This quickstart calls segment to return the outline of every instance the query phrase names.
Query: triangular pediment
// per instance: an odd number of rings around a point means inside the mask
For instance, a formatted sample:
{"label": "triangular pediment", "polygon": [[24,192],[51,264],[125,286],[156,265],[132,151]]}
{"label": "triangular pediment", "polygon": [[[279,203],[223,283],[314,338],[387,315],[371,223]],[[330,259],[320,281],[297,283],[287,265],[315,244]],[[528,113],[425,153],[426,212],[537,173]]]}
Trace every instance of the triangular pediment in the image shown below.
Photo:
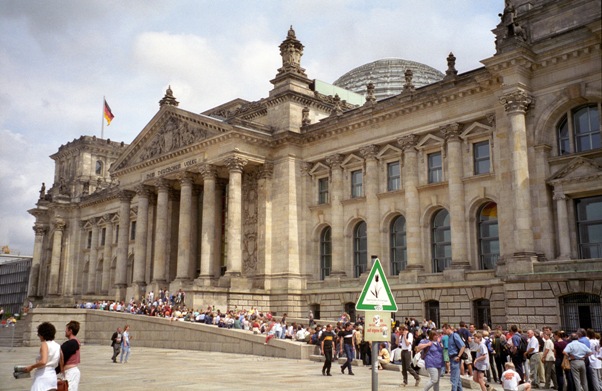
{"label": "triangular pediment", "polygon": [[402,149],[389,145],[385,145],[377,155],[378,160],[379,159],[396,158],[400,157],[402,153]]}
{"label": "triangular pediment", "polygon": [[127,148],[121,156],[113,165],[111,170],[115,172],[146,162],[166,157],[211,138],[231,130],[232,126],[220,120],[203,115],[193,113],[168,105],[162,107],[159,111]]}
{"label": "triangular pediment", "polygon": [[592,160],[581,157],[576,157],[569,162],[569,163],[549,177],[547,181],[548,184],[553,185],[561,183],[580,182],[596,178],[602,178],[602,166]]}
{"label": "triangular pediment", "polygon": [[314,176],[328,174],[330,170],[330,168],[324,164],[320,162],[318,162],[313,166],[309,172],[310,175]]}
{"label": "triangular pediment", "polygon": [[422,149],[426,149],[434,147],[439,147],[443,145],[444,141],[443,139],[432,134],[428,134],[423,138],[420,141],[416,146],[416,148],[420,150]]}
{"label": "triangular pediment", "polygon": [[460,137],[464,140],[480,136],[489,135],[493,130],[492,126],[488,126],[479,122],[474,122],[466,128],[461,134]]}
{"label": "triangular pediment", "polygon": [[345,158],[341,165],[341,166],[345,168],[352,167],[356,167],[363,164],[364,160],[360,157],[354,154],[351,154]]}

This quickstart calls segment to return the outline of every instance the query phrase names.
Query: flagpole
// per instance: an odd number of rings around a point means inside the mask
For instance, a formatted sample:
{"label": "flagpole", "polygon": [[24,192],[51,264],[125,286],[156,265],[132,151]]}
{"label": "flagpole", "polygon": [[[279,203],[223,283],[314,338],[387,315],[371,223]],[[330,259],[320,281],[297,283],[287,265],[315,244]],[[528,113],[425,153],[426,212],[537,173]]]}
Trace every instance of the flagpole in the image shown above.
{"label": "flagpole", "polygon": [[101,118],[101,139],[104,139],[104,118],[105,102],[106,100],[105,96],[103,96],[103,100]]}

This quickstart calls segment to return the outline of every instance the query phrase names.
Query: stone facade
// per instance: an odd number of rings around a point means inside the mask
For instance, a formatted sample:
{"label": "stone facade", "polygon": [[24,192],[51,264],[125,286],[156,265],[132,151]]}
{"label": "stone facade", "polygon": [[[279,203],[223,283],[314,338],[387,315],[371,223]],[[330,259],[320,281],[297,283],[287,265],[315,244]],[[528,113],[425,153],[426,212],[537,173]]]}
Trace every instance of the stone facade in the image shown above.
{"label": "stone facade", "polygon": [[52,189],[41,195],[34,209],[36,237],[29,296],[45,305],[61,305],[82,300],[139,298],[149,291],[185,289],[193,306],[257,306],[300,318],[311,308],[323,318],[333,318],[354,307],[375,254],[380,258],[399,307],[398,316],[430,317],[439,323],[469,321],[537,328],[549,324],[569,329],[579,326],[602,327],[600,304],[602,272],[600,214],[602,207],[602,147],[600,143],[601,79],[601,33],[599,0],[506,2],[499,25],[494,28],[496,54],[482,61],[485,66],[460,75],[455,70],[455,57],[450,54],[444,79],[422,87],[414,87],[412,71],[398,75],[406,82],[400,95],[379,101],[374,98],[374,85],[366,85],[368,100],[361,107],[316,92],[300,63],[304,48],[291,27],[280,48],[282,60],[267,97],[252,103],[239,98],[199,114],[181,110],[170,88],[161,100],[159,111],[129,145],[85,137],[61,147],[55,156],[56,172]]}

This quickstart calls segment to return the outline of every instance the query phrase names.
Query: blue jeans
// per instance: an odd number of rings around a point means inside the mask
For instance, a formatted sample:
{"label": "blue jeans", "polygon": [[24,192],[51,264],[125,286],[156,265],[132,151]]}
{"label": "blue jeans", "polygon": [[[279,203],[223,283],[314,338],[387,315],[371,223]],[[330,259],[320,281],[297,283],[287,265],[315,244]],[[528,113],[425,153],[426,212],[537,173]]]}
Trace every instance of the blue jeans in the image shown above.
{"label": "blue jeans", "polygon": [[121,364],[124,360],[124,353],[125,355],[125,362],[129,361],[128,360],[129,355],[130,351],[130,347],[129,345],[127,346],[122,345],[121,347],[121,351],[120,362]]}
{"label": "blue jeans", "polygon": [[353,346],[354,345],[343,344],[345,354],[347,358],[347,360],[343,366],[342,365],[342,369],[348,368],[348,372],[351,373],[353,372],[352,367],[352,363],[354,355]]}
{"label": "blue jeans", "polygon": [[455,357],[450,357],[450,380],[452,387],[452,391],[463,391],[462,382],[460,376],[460,361],[457,361],[454,359],[458,356],[453,356]]}

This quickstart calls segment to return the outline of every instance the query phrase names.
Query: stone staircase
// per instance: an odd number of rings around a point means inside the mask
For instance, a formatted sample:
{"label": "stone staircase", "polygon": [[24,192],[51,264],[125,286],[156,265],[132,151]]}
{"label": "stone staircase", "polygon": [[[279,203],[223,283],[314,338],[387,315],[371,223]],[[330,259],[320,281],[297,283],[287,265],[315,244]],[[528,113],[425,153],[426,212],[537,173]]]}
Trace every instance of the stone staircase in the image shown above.
{"label": "stone staircase", "polygon": [[27,327],[28,322],[24,320],[19,320],[15,325],[14,323],[9,325],[5,324],[0,325],[0,347],[6,347],[10,348],[23,346],[23,336],[25,331]]}

